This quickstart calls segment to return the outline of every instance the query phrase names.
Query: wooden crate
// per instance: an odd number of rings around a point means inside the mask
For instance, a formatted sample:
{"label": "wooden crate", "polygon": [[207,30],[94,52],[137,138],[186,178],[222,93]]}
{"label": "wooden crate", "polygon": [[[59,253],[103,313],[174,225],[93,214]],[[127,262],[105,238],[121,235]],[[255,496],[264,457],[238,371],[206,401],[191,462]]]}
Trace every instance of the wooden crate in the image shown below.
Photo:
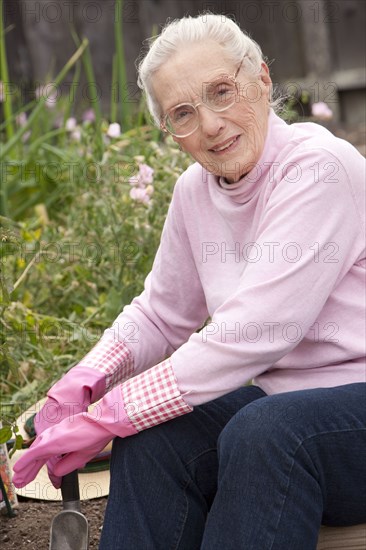
{"label": "wooden crate", "polygon": [[322,526],[320,532],[317,550],[366,550],[366,523],[349,527],[334,527]]}

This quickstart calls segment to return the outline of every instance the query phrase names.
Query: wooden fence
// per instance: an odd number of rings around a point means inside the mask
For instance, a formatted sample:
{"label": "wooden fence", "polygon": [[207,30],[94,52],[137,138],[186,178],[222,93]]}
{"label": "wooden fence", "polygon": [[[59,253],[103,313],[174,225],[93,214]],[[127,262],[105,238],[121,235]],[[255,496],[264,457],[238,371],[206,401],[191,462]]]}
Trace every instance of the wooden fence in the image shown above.
{"label": "wooden fence", "polygon": [[[312,101],[326,101],[334,111],[336,118],[350,124],[365,122],[365,48],[366,2],[361,0],[124,0],[121,21],[127,64],[128,83],[121,97],[121,101],[132,102],[139,100],[134,62],[139,53],[142,41],[163,25],[167,19],[200,13],[206,10],[235,16],[240,25],[259,43],[270,62],[272,77],[286,91],[308,91]],[[25,97],[31,95],[37,83],[49,80],[71,55],[74,49],[69,26],[74,27],[80,36],[87,36],[90,40],[97,84],[102,102],[106,110],[112,90],[111,78],[114,47],[114,0],[4,0],[5,22],[10,29],[6,36],[8,54],[12,80],[22,84]],[[83,90],[81,99],[87,99],[87,91]]]}

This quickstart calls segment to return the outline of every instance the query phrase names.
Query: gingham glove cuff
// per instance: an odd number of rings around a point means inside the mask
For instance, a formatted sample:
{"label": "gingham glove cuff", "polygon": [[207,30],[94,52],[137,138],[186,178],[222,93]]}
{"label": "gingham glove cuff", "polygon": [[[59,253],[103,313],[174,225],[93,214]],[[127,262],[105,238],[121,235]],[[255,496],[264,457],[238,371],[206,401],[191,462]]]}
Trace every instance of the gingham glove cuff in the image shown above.
{"label": "gingham glove cuff", "polygon": [[193,411],[193,408],[185,402],[179,389],[177,383],[170,359],[164,361],[124,383],[121,387],[125,410],[130,421],[137,431],[141,431],[179,416]]}
{"label": "gingham glove cuff", "polygon": [[114,387],[129,379],[132,375],[134,371],[134,362],[132,353],[123,342],[116,340],[114,336],[107,332],[85,357],[78,363],[78,366],[88,367],[96,370],[104,374],[106,378],[106,393]]}

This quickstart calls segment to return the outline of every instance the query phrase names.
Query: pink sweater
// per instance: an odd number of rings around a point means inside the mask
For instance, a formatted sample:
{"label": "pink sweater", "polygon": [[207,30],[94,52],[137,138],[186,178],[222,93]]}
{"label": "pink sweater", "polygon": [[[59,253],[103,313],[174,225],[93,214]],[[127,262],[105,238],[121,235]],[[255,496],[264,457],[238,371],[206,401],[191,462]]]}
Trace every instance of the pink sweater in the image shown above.
{"label": "pink sweater", "polygon": [[[287,124],[271,111],[268,133],[261,158],[248,174],[235,184],[227,184],[196,163],[183,173],[176,185],[152,271],[146,279],[145,290],[126,307],[103,337],[104,347],[112,349],[117,340],[123,341],[133,358],[136,382],[145,370],[157,365],[150,374],[159,371],[159,362],[168,357],[177,385],[174,390],[180,392],[186,404],[194,406],[226,394],[251,380],[269,394],[307,388],[332,386],[365,381],[365,293],[365,159],[348,143],[335,137],[321,126],[311,123]],[[85,364],[93,361],[93,350]],[[211,322],[202,328],[209,317]]]}

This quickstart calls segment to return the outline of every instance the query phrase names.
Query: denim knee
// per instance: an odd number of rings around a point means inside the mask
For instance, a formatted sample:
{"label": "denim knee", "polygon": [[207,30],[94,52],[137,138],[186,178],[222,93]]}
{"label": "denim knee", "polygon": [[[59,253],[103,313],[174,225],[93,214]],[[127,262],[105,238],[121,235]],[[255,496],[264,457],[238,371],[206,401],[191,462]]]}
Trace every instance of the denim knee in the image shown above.
{"label": "denim knee", "polygon": [[157,433],[150,430],[146,430],[130,437],[124,438],[116,437],[113,442],[111,460],[111,470],[117,462],[119,466],[122,461],[126,465],[130,464],[131,468],[135,468],[140,461],[142,460],[146,462],[151,453],[156,449]]}
{"label": "denim knee", "polygon": [[295,402],[284,403],[275,396],[266,396],[251,403],[244,407],[233,416],[221,433],[218,442],[218,449],[221,454],[226,447],[232,451],[234,445],[236,449],[240,444],[241,450],[256,449],[260,452],[265,447],[278,444],[283,447],[285,439],[293,439],[300,441],[304,423],[304,415],[300,405]]}

